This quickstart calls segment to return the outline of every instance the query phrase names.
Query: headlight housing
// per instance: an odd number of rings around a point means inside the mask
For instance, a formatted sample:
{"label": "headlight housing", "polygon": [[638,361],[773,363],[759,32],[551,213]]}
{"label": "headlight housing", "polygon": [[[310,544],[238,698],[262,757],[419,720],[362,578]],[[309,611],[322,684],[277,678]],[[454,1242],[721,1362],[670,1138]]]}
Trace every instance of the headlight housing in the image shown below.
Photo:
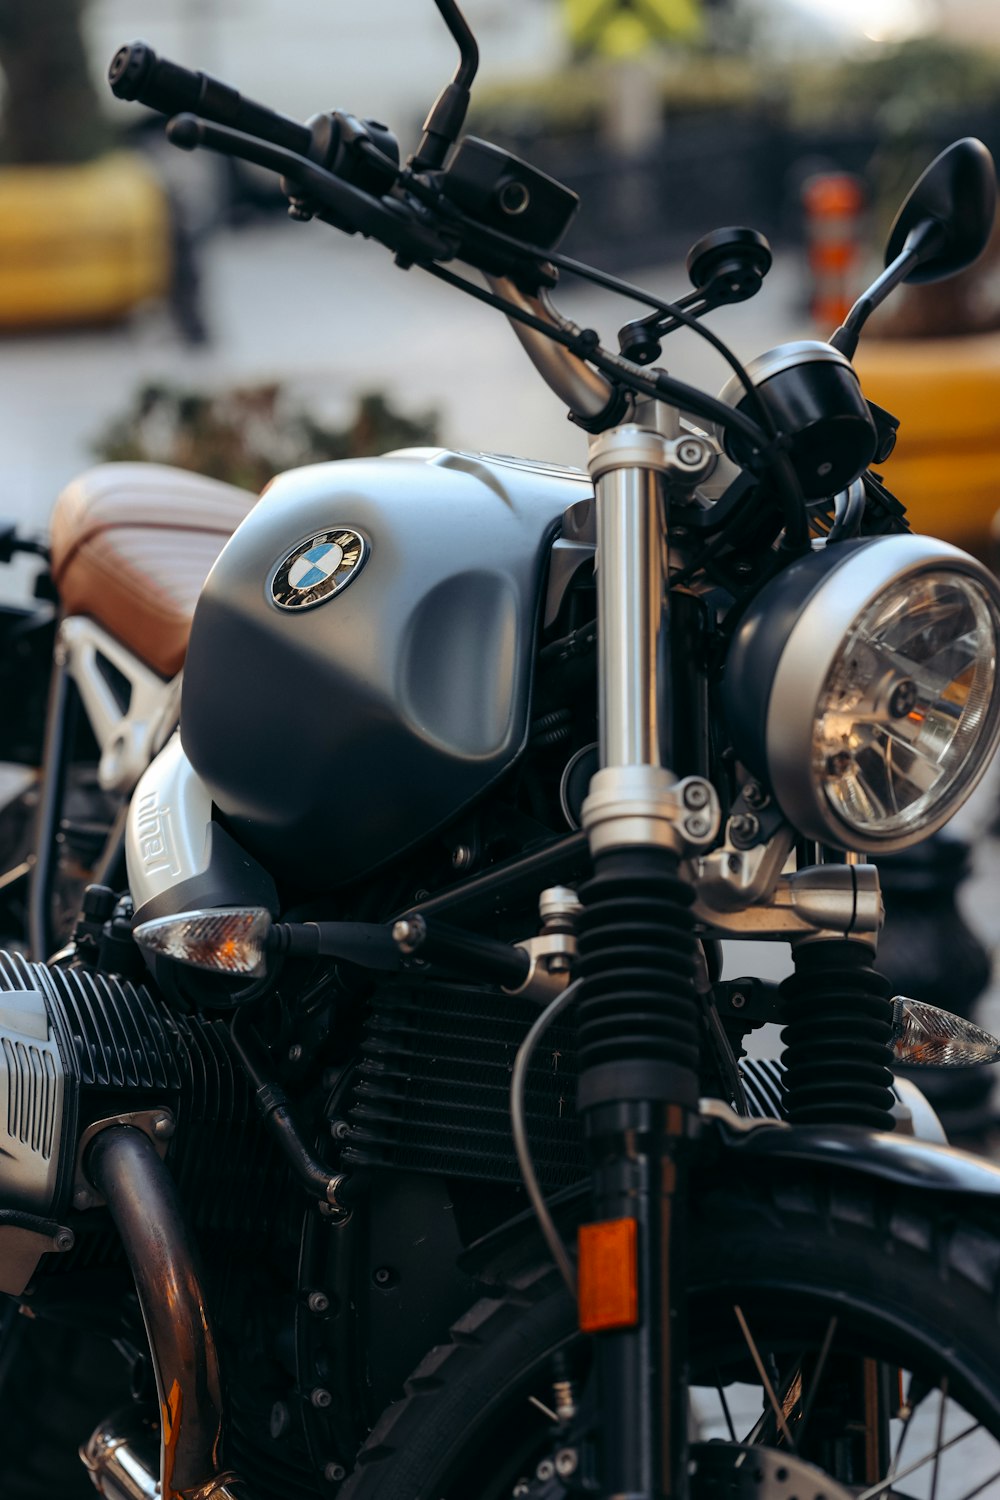
{"label": "headlight housing", "polygon": [[947,544],[923,537],[895,536],[837,544],[794,563],[760,592],[741,622],[729,653],[723,690],[736,756],[770,787],[784,815],[802,834],[839,848],[887,852],[910,846],[940,827],[967,798],[1000,741],[1000,586],[974,558]]}

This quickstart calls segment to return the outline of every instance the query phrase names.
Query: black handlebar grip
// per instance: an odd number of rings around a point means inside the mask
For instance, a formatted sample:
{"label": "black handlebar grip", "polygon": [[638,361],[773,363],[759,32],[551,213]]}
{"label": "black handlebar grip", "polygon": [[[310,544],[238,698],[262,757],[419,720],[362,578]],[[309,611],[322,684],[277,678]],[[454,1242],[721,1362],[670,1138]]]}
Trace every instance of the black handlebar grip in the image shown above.
{"label": "black handlebar grip", "polygon": [[160,59],[148,44],[138,41],[118,49],[110,65],[109,80],[112,91],[118,98],[138,102],[167,115],[189,112],[302,154],[308,154],[312,141],[311,131],[304,125],[241,96],[238,91],[204,73],[187,69],[167,59]]}

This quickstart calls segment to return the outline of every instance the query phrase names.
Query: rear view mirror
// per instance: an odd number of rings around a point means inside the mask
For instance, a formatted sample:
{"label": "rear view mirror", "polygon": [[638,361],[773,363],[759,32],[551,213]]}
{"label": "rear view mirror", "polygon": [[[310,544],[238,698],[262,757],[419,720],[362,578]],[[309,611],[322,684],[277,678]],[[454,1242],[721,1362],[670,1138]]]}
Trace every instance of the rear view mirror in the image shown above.
{"label": "rear view mirror", "polygon": [[913,231],[919,231],[918,262],[903,279],[910,284],[928,283],[952,276],[973,263],[983,251],[991,235],[996,210],[997,180],[993,158],[982,142],[970,137],[954,142],[931,163],[909,193],[897,215],[889,235],[885,259],[887,267],[900,256]]}

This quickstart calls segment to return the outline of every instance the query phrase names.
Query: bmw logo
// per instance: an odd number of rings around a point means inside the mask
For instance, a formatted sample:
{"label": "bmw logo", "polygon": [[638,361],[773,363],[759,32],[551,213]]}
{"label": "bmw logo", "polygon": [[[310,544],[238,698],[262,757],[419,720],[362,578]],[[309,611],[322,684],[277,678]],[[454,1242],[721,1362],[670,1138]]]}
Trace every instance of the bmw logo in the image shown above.
{"label": "bmw logo", "polygon": [[320,604],[340,592],[363,568],[369,553],[368,542],[356,531],[344,527],[318,534],[297,545],[280,563],[271,581],[271,595],[277,606],[287,609],[304,609]]}

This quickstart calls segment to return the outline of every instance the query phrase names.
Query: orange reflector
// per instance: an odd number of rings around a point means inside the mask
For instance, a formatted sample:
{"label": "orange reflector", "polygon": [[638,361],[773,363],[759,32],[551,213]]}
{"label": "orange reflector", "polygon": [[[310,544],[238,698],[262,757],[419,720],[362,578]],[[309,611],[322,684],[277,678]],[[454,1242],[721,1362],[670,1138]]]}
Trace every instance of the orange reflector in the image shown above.
{"label": "orange reflector", "polygon": [[578,1233],[578,1317],[581,1330],[588,1333],[635,1326],[638,1321],[637,1225],[635,1219],[625,1218],[580,1226]]}

